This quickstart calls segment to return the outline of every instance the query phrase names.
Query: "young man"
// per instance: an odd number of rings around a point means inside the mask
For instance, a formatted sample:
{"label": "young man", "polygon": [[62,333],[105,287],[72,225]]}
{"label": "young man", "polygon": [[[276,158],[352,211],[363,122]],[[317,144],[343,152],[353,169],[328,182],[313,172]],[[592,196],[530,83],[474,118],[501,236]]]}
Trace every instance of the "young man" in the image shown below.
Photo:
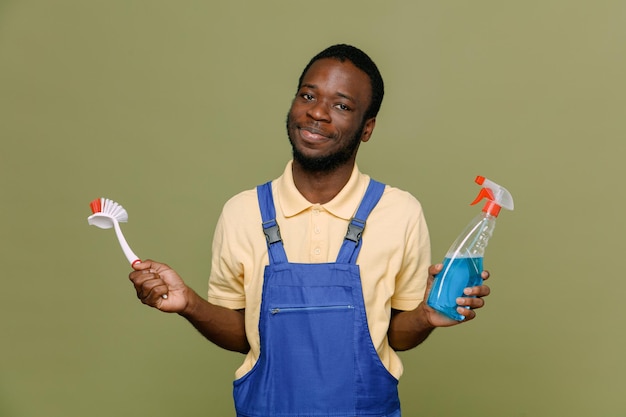
{"label": "young man", "polygon": [[[384,93],[383,81],[375,64],[360,49],[347,45],[333,45],[315,56],[303,71],[287,119],[287,132],[294,153],[282,176],[262,186],[238,194],[226,203],[215,230],[208,302],[198,295],[167,265],[149,260],[135,265],[130,277],[142,302],[161,310],[181,314],[212,342],[224,348],[247,354],[236,374],[233,393],[238,417],[298,416],[401,416],[397,385],[403,367],[395,351],[411,349],[424,341],[434,328],[459,324],[432,311],[425,302],[432,276],[441,270],[441,265],[431,266],[428,230],[418,201],[407,192],[375,182],[357,169],[356,156],[360,143],[370,140]],[[482,307],[489,288],[483,285],[466,289],[465,296],[458,299],[459,311],[467,321],[475,317],[474,309]]]}

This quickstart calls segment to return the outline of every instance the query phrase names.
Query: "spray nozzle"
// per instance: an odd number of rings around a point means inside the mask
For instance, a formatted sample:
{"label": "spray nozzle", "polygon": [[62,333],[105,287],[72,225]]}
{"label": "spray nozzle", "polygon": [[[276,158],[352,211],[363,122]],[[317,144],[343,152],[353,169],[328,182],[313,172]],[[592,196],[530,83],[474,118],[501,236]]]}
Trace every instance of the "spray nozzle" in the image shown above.
{"label": "spray nozzle", "polygon": [[483,211],[497,217],[499,212],[502,207],[509,210],[513,210],[514,206],[513,199],[510,193],[503,187],[481,176],[477,176],[475,180],[476,183],[482,186],[481,190],[475,200],[471,204],[473,206],[485,198],[488,200],[483,208]]}

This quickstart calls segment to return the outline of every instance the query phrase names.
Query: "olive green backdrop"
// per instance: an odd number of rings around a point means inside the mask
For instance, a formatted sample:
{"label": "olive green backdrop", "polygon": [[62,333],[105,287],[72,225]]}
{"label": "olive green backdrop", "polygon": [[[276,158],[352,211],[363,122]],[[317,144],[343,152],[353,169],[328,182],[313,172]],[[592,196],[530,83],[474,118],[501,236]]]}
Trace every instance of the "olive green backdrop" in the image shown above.
{"label": "olive green backdrop", "polygon": [[0,415],[9,417],[192,416],[228,416],[232,413],[231,379],[242,357],[210,345],[180,318],[141,306],[127,278],[129,268],[112,232],[88,226],[89,202],[100,195],[123,203],[131,216],[123,231],[136,254],[170,263],[201,295],[206,292],[212,232],[223,202],[233,194],[279,175],[290,155],[283,122],[301,70],[311,56],[332,43],[347,42],[361,47],[375,59],[385,77],[387,92],[373,138],[361,148],[359,167],[378,179],[412,192],[423,204],[432,235],[434,261],[440,260],[453,240],[479,209],[468,205],[477,192],[473,179],[479,173],[507,187],[515,197],[516,211],[503,213],[486,255],[493,293],[476,321],[455,328],[437,330],[423,346],[401,355],[406,363],[401,392],[405,416],[626,416],[624,306],[626,279],[623,273],[626,133],[626,3],[617,0],[445,1],[237,1],[14,1],[0,0]]}

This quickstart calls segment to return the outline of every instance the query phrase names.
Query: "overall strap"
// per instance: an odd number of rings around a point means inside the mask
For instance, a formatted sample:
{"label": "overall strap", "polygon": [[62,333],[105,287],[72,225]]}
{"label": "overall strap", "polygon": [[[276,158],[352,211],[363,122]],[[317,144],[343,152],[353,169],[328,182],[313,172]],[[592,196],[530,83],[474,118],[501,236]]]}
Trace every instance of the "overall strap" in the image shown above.
{"label": "overall strap", "polygon": [[267,244],[270,264],[277,263],[287,263],[287,259],[280,233],[279,227],[275,218],[276,217],[271,185],[271,181],[257,187],[257,193],[262,219],[262,225]]}
{"label": "overall strap", "polygon": [[362,234],[365,227],[366,221],[369,215],[380,199],[386,185],[370,178],[370,182],[364,196],[356,213],[349,223],[347,233],[345,237],[337,259],[337,263],[355,263],[362,245]]}

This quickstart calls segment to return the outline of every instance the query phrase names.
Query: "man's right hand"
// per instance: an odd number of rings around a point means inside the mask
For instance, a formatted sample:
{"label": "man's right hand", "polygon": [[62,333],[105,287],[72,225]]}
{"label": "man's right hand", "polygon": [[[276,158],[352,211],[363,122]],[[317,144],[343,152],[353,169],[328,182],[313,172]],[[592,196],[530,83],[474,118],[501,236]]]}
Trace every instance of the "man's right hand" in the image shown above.
{"label": "man's right hand", "polygon": [[179,314],[185,318],[206,338],[222,348],[246,354],[250,349],[245,330],[245,310],[235,310],[211,304],[200,296],[184,283],[180,276],[167,265],[150,260],[133,264],[134,271],[130,273],[129,277],[135,288],[138,298],[145,304],[166,312]]}
{"label": "man's right hand", "polygon": [[128,275],[135,288],[138,298],[145,304],[153,307],[165,312],[178,313],[182,313],[188,305],[191,291],[176,272],[167,265],[150,260],[146,260],[133,265],[134,271]]}

